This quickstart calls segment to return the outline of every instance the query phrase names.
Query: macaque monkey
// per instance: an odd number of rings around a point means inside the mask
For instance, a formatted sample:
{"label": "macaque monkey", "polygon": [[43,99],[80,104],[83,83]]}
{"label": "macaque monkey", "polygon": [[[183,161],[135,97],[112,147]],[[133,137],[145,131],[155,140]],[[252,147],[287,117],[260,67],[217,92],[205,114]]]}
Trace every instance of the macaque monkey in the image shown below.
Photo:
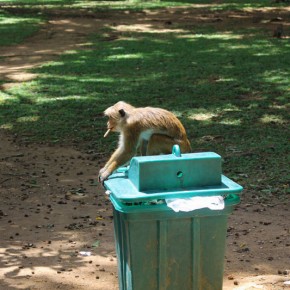
{"label": "macaque monkey", "polygon": [[108,108],[104,111],[104,115],[108,117],[107,127],[107,131],[104,136],[105,138],[111,131],[120,133],[119,138],[119,144],[117,148],[103,168],[99,171],[99,181],[102,182],[107,179],[109,175],[120,166],[123,165],[131,159],[138,151],[143,155],[171,154],[173,145],[178,144],[180,147],[182,153],[187,153],[191,151],[191,147],[184,128],[182,124],[174,114],[164,109],[151,107],[136,108],[129,104],[121,101]]}

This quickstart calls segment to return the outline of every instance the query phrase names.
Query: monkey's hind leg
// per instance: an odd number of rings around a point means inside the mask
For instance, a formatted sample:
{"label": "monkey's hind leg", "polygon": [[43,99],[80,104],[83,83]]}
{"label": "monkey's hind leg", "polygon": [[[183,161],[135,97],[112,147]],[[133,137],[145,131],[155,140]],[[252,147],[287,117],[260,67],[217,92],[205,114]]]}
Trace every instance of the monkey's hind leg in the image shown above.
{"label": "monkey's hind leg", "polygon": [[149,142],[148,142],[146,155],[154,155],[165,154],[169,154],[172,152],[172,148],[175,143],[174,139],[168,136],[160,134],[153,134],[150,138]]}
{"label": "monkey's hind leg", "polygon": [[191,148],[189,140],[187,138],[184,140],[176,140],[166,135],[160,134],[153,134],[150,139],[147,146],[147,154],[145,155],[151,155],[168,154],[172,153],[172,148],[175,144],[179,145],[182,153],[189,153],[191,152]]}

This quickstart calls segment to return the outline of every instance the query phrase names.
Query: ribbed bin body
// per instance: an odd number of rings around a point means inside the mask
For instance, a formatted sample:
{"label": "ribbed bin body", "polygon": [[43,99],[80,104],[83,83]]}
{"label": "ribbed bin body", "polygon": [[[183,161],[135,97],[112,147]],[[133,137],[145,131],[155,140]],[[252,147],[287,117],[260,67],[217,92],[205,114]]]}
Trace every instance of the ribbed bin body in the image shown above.
{"label": "ribbed bin body", "polygon": [[[179,146],[173,145],[173,155],[135,157],[131,159],[129,168],[120,168],[104,182],[114,208],[114,225],[118,264],[120,290],[222,290],[225,243],[228,217],[240,200],[236,194],[242,192],[242,187],[222,174],[221,162],[221,156],[212,152],[181,154]],[[175,212],[167,206],[166,199],[182,199],[194,197],[208,197],[211,196],[225,196],[225,206],[223,210],[212,210],[205,208],[188,212]]]}
{"label": "ribbed bin body", "polygon": [[111,196],[114,210],[114,223],[120,290],[222,290],[225,244],[228,216],[233,211],[233,207],[239,202],[239,197],[232,194],[225,201],[225,209],[220,211],[214,211],[207,209],[202,209],[187,213],[176,213],[165,205],[133,205],[129,206],[121,204]]}

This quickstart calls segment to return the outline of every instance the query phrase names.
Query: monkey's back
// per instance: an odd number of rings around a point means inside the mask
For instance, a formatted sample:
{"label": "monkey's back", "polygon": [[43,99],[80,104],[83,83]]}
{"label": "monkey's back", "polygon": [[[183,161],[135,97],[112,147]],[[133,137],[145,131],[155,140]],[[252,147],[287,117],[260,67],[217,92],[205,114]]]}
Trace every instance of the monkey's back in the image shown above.
{"label": "monkey's back", "polygon": [[133,126],[135,127],[153,129],[157,133],[163,133],[174,138],[178,139],[182,139],[186,138],[186,132],[182,124],[178,118],[172,113],[164,109],[151,107],[146,107],[144,108],[136,108],[132,110],[127,118],[127,123],[129,127]]}

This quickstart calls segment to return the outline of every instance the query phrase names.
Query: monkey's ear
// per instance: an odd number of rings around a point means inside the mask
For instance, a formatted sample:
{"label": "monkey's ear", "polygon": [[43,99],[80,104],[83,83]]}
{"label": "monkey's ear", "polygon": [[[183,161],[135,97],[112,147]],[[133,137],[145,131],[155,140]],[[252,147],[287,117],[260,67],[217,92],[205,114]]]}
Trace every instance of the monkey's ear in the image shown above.
{"label": "monkey's ear", "polygon": [[125,113],[124,109],[120,109],[119,112],[121,116],[121,117],[125,117],[126,113]]}

